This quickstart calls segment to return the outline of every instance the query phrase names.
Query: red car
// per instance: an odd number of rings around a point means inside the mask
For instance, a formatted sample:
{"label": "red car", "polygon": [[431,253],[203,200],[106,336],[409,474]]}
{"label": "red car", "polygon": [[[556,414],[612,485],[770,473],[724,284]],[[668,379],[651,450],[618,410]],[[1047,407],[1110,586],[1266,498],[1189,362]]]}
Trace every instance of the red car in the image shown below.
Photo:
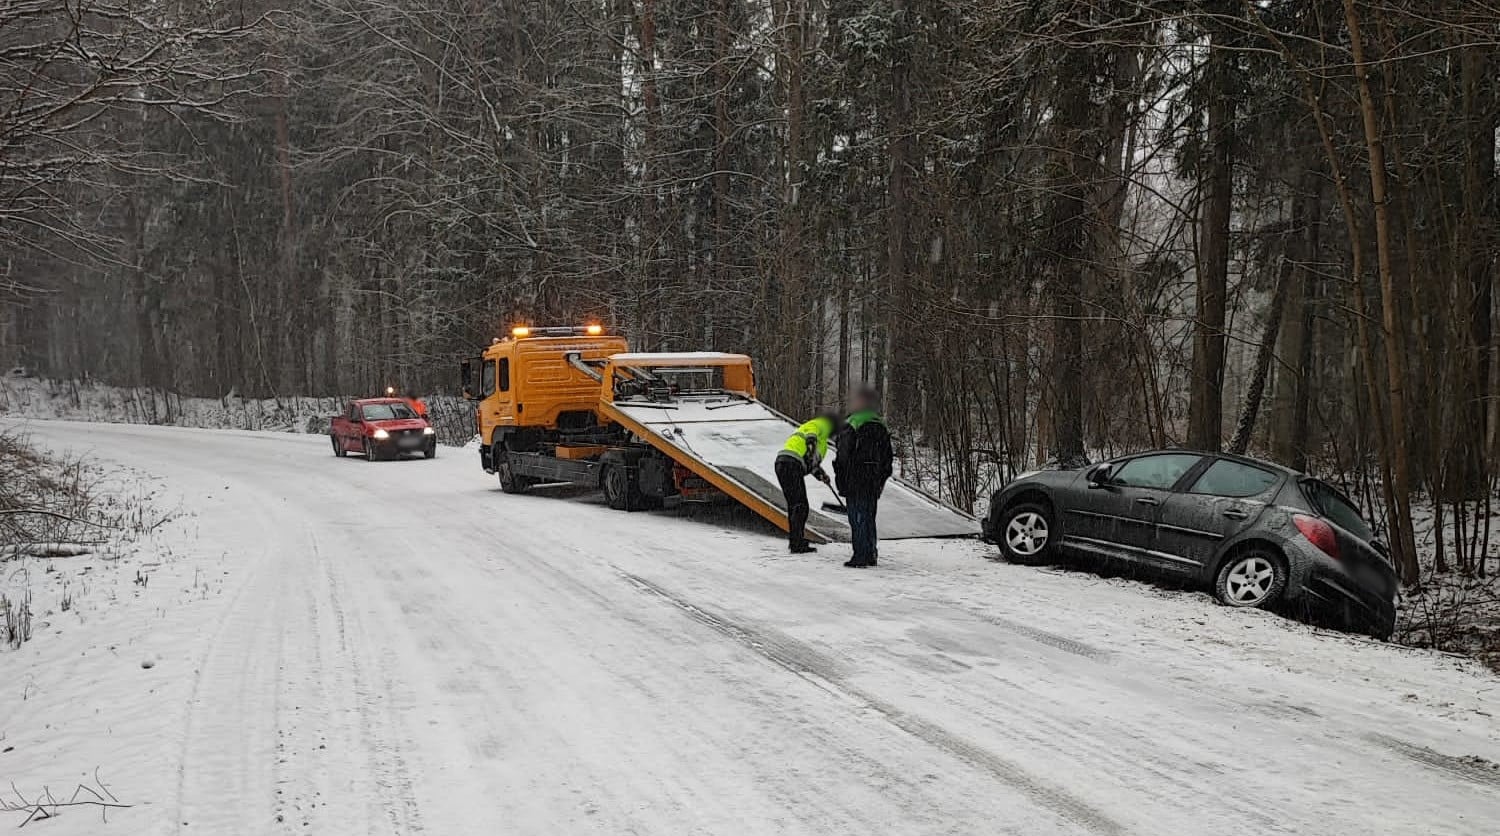
{"label": "red car", "polygon": [[335,456],[344,457],[352,452],[364,455],[368,461],[396,458],[408,453],[420,453],[429,460],[437,455],[435,431],[407,400],[399,398],[372,398],[352,401],[344,413],[331,419],[330,436]]}

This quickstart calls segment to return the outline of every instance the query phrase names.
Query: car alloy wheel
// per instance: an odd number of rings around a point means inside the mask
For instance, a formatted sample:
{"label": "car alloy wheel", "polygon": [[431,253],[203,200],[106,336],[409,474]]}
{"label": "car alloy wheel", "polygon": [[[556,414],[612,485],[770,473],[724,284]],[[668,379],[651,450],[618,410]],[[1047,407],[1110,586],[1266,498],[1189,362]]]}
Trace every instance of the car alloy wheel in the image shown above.
{"label": "car alloy wheel", "polygon": [[1270,558],[1257,553],[1243,556],[1233,563],[1226,572],[1221,588],[1226,602],[1236,606],[1257,607],[1268,601],[1275,592],[1278,584],[1276,569]]}
{"label": "car alloy wheel", "polygon": [[1045,549],[1049,538],[1049,530],[1047,521],[1041,514],[1028,510],[1017,514],[1010,519],[1005,531],[1005,539],[1010,549],[1016,554],[1022,557],[1034,557]]}

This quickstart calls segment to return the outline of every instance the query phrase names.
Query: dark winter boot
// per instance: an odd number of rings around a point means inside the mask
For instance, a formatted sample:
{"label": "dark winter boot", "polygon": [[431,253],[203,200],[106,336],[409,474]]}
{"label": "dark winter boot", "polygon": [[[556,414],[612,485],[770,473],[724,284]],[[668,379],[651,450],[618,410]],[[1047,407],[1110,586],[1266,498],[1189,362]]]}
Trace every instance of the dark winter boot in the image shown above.
{"label": "dark winter boot", "polygon": [[851,568],[862,568],[871,567],[876,564],[872,561],[864,561],[852,559],[843,564],[844,567]]}
{"label": "dark winter boot", "polygon": [[789,544],[789,552],[793,554],[802,554],[815,553],[817,549],[806,540],[794,541]]}

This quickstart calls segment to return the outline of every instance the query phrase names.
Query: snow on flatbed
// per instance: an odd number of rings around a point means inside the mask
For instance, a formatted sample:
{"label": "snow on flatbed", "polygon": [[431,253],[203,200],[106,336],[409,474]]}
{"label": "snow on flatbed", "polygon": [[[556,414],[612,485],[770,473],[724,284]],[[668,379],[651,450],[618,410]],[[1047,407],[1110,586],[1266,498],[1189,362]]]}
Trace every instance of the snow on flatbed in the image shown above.
{"label": "snow on flatbed", "polygon": [[112,811],[107,826],[82,809],[35,827],[48,834],[941,834],[1494,834],[1500,821],[1500,681],[1467,662],[1327,632],[1136,583],[993,563],[977,542],[915,540],[884,544],[878,570],[845,571],[846,546],[788,557],[774,531],[746,513],[726,519],[614,512],[579,492],[507,496],[481,474],[471,451],[442,450],[438,459],[379,463],[334,458],[322,437],[39,422],[27,426],[39,442],[104,456],[158,475],[191,515],[160,536],[166,554],[124,562],[66,613],[51,613],[33,641],[0,657],[0,785],[67,793],[96,773],[130,809]]}

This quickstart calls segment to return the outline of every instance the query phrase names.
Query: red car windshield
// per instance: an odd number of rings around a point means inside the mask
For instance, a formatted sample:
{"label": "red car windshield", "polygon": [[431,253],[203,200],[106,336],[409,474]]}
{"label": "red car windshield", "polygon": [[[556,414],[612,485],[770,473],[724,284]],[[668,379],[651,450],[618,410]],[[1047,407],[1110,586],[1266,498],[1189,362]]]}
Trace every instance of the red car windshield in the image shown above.
{"label": "red car windshield", "polygon": [[407,419],[414,419],[418,417],[414,411],[407,404],[395,403],[388,404],[370,404],[363,407],[363,419],[367,421],[377,421]]}

